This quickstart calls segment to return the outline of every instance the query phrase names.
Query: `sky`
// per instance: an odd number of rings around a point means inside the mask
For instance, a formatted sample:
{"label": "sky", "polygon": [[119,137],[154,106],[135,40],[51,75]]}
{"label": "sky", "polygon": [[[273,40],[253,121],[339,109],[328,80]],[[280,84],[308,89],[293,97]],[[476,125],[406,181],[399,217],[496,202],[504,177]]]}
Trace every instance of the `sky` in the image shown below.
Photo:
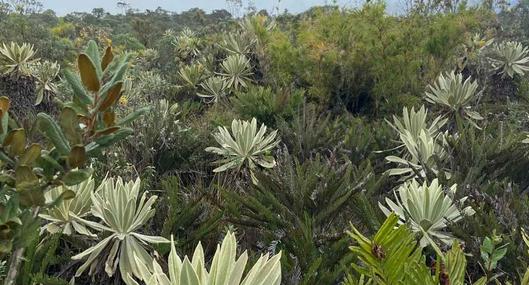
{"label": "sky", "polygon": [[[224,9],[229,10],[226,0],[126,0],[132,7],[142,10],[149,9],[153,10],[160,6],[166,10],[178,12],[184,11],[193,8],[200,8],[208,12],[218,9]],[[103,8],[107,11],[114,13],[122,12],[117,7],[117,0],[41,0],[45,9],[52,9],[59,15],[64,15],[71,12],[90,12],[94,8]],[[298,13],[306,10],[313,6],[329,4],[335,2],[331,0],[252,0],[258,10],[264,9],[271,11],[279,5],[279,10],[283,12],[284,8],[293,13]],[[363,0],[336,0],[337,4],[341,6],[352,7],[357,6],[363,2]],[[388,2],[398,2],[402,0],[390,0]]]}

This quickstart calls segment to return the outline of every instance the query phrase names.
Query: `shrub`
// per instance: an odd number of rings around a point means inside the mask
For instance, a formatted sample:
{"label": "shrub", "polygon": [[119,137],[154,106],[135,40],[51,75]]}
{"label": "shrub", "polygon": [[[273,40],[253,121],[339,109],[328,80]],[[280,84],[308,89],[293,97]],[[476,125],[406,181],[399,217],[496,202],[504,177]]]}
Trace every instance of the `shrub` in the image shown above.
{"label": "shrub", "polygon": [[[351,208],[366,209],[369,213],[370,205],[361,204],[357,196],[365,186],[368,192],[377,189],[377,183],[368,162],[358,166],[333,162],[320,157],[300,162],[287,155],[268,174],[256,173],[259,183],[247,191],[222,191],[225,197],[226,209],[233,222],[249,233],[254,233],[259,241],[257,249],[270,248],[284,252],[283,266],[286,280],[293,284],[332,284],[340,281],[343,275],[343,266],[350,261],[350,256],[345,250],[347,245],[343,237],[343,230],[351,216]],[[366,219],[375,219],[374,216],[368,215]]]}
{"label": "shrub", "polygon": [[[444,254],[439,252],[436,263],[431,268],[425,265],[425,258],[421,253],[421,248],[417,246],[414,236],[405,224],[397,227],[398,217],[393,213],[386,220],[372,240],[364,236],[355,228],[348,234],[359,244],[350,248],[363,264],[360,266],[353,264],[354,271],[361,275],[357,277],[349,276],[345,284],[350,285],[370,284],[374,282],[381,284],[395,284],[402,283],[414,285],[425,284],[432,285],[449,283],[453,284],[464,284],[465,278],[465,269],[467,264],[465,256],[458,242],[454,243],[451,250]],[[486,284],[487,279],[483,276],[476,284]]]}
{"label": "shrub", "polygon": [[260,122],[272,127],[276,125],[276,118],[279,118],[283,120],[290,121],[294,115],[300,108],[303,102],[304,94],[303,90],[295,90],[291,91],[287,90],[283,90],[273,91],[270,87],[252,86],[249,89],[243,92],[237,92],[231,100],[236,111],[239,114],[245,119],[255,118]]}

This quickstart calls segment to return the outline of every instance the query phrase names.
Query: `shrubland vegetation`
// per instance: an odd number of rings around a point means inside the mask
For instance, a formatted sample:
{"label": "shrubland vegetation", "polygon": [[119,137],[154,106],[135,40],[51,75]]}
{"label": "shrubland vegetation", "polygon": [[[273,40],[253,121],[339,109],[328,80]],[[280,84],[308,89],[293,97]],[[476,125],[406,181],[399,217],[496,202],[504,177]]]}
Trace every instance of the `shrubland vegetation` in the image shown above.
{"label": "shrubland vegetation", "polygon": [[166,285],[239,284],[243,285],[316,284],[529,284],[529,70],[529,2],[501,3],[486,1],[470,6],[458,1],[412,1],[403,14],[389,14],[383,2],[372,1],[357,8],[315,7],[301,14],[255,11],[233,16],[224,9],[207,14],[198,8],[178,14],[160,9],[142,12],[120,3],[123,13],[115,15],[96,8],[90,13],[73,13],[59,17],[33,0],[0,2],[0,279],[5,284],[128,284]]}

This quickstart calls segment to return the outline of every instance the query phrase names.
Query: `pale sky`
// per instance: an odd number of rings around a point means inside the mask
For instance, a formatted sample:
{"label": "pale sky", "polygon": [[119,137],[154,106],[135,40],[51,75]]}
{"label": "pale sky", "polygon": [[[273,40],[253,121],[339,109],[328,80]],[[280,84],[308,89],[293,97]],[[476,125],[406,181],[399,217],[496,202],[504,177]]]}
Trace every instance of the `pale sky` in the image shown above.
{"label": "pale sky", "polygon": [[[142,10],[149,9],[153,10],[159,7],[171,11],[179,12],[198,7],[208,12],[218,9],[224,9],[229,10],[226,0],[124,0],[134,8]],[[114,13],[122,12],[117,7],[118,0],[40,0],[44,5],[44,9],[52,9],[59,15],[64,15],[68,13],[76,11],[81,12],[89,12],[94,8],[103,8],[108,11]],[[278,5],[281,12],[285,9],[293,13],[298,13],[306,10],[313,6],[319,5],[332,4],[334,0],[253,0],[253,2],[258,9],[266,9],[271,12]],[[337,5],[348,7],[354,7],[364,3],[365,0],[336,0]],[[387,0],[390,4],[388,8],[392,10],[403,0]],[[242,2],[248,3],[248,0]]]}

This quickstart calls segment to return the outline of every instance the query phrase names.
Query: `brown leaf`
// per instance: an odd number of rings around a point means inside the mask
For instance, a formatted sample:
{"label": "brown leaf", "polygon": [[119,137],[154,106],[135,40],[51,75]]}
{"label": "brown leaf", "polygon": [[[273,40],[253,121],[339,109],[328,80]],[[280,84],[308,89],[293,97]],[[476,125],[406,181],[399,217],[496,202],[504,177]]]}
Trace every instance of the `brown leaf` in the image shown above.
{"label": "brown leaf", "polygon": [[78,58],[78,65],[82,81],[89,91],[96,92],[100,91],[100,84],[94,64],[90,58],[85,54],[80,54]]}
{"label": "brown leaf", "polygon": [[95,136],[98,137],[111,134],[115,132],[121,128],[117,126],[114,127],[110,127],[106,129],[96,132]]}
{"label": "brown leaf", "polygon": [[110,107],[116,103],[119,99],[121,95],[121,91],[123,84],[123,82],[119,82],[110,89],[107,95],[104,100],[100,105],[99,107],[99,111],[105,111]]}
{"label": "brown leaf", "polygon": [[70,168],[77,168],[83,166],[87,159],[86,153],[85,149],[83,145],[77,145],[72,148],[72,149],[69,155],[68,160],[68,161]]}
{"label": "brown leaf", "polygon": [[62,129],[64,134],[68,140],[72,144],[77,144],[81,143],[82,138],[81,137],[81,130],[79,126],[79,118],[75,110],[69,107],[64,107],[59,117],[59,123]]}
{"label": "brown leaf", "polygon": [[103,118],[104,123],[105,121],[105,126],[108,127],[114,126],[115,124],[115,117],[116,117],[114,112],[108,111],[104,113]]}
{"label": "brown leaf", "polygon": [[112,61],[114,57],[111,46],[110,46],[106,48],[105,53],[102,59],[101,66],[103,71],[106,70],[106,69]]}
{"label": "brown leaf", "polygon": [[26,150],[24,154],[20,160],[20,164],[23,165],[32,166],[39,157],[40,157],[42,148],[39,144],[34,143],[28,148]]}
{"label": "brown leaf", "polygon": [[38,185],[38,178],[33,172],[32,168],[28,166],[19,166],[15,169],[16,189],[18,191],[24,191],[30,189],[34,189],[35,186]]}
{"label": "brown leaf", "polygon": [[4,146],[8,148],[8,152],[13,156],[15,155],[19,155],[23,153],[26,146],[26,135],[24,129],[16,129],[9,132],[9,133],[4,141]]}
{"label": "brown leaf", "polygon": [[1,110],[0,118],[4,114],[8,112],[10,107],[10,99],[7,97],[4,96],[0,97],[0,112]]}

